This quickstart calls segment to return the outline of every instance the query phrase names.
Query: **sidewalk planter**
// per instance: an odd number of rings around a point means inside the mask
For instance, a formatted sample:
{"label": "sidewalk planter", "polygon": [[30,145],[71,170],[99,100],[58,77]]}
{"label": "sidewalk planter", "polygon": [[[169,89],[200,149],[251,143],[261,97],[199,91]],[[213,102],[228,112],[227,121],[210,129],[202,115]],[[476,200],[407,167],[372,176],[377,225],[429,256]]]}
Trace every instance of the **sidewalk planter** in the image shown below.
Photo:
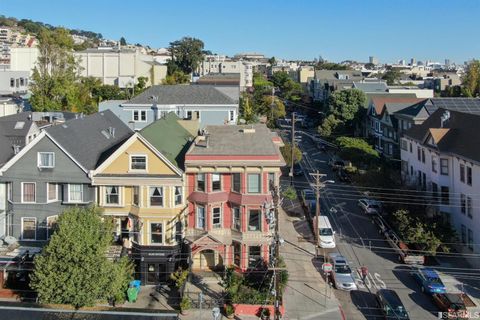
{"label": "sidewalk planter", "polygon": [[235,308],[230,304],[225,304],[224,306],[225,314],[228,319],[234,319],[235,313]]}
{"label": "sidewalk planter", "polygon": [[[274,306],[272,305],[262,305],[240,304],[233,304],[235,311],[235,315],[239,315],[239,316],[243,315],[258,316],[260,313],[262,308],[269,308],[271,317],[273,317],[275,310]],[[280,308],[280,312],[282,316],[283,317],[285,313],[285,309],[283,305],[281,305]]]}

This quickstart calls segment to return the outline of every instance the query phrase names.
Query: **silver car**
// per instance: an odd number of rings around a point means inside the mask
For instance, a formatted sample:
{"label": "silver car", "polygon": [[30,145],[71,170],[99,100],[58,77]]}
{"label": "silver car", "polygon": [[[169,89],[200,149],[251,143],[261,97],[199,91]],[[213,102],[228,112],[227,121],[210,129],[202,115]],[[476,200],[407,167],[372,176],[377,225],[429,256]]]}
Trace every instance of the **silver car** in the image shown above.
{"label": "silver car", "polygon": [[357,286],[354,279],[352,271],[348,264],[347,259],[338,253],[330,253],[329,257],[333,267],[331,274],[331,278],[336,289],[348,291],[357,290]]}

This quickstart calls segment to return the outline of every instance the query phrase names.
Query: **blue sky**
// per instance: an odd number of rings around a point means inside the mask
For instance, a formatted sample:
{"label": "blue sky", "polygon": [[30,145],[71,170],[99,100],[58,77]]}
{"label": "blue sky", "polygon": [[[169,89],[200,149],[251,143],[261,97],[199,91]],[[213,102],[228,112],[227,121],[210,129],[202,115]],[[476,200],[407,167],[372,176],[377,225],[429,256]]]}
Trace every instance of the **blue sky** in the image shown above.
{"label": "blue sky", "polygon": [[169,42],[185,36],[192,36],[203,40],[206,48],[213,52],[231,55],[240,52],[251,51],[260,52],[266,55],[294,59],[312,59],[320,55],[330,61],[341,61],[347,59],[366,61],[371,54],[385,63],[414,57],[418,60],[428,59],[442,61],[446,58],[459,62],[479,57],[480,51],[479,33],[480,29],[480,1],[474,0],[291,0],[244,0],[240,1],[216,0],[203,1],[199,0],[138,0],[134,1],[112,0],[0,0],[0,14],[39,21],[52,24],[98,32],[110,39],[119,39],[122,35],[131,43],[149,44],[153,47],[167,47]]}

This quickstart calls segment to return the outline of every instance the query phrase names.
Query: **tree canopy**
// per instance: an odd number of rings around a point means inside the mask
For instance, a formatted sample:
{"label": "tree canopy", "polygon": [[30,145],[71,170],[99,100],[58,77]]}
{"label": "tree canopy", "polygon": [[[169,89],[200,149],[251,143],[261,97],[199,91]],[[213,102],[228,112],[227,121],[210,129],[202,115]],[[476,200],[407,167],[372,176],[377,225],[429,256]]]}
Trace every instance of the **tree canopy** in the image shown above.
{"label": "tree canopy", "polygon": [[119,41],[121,46],[126,46],[127,44],[126,40],[123,36],[119,39],[121,40]]}
{"label": "tree canopy", "polygon": [[[172,61],[176,67],[186,74],[190,74],[196,70],[203,59],[204,54],[203,51],[204,47],[204,43],[200,40],[195,38],[189,37],[183,37],[182,39],[171,42],[169,50],[172,56]],[[172,73],[177,70],[169,70],[169,74],[173,74]],[[172,69],[171,65],[169,69]]]}
{"label": "tree canopy", "polygon": [[329,136],[334,133],[353,134],[355,124],[359,121],[363,115],[364,108],[366,101],[366,97],[364,93],[357,89],[348,89],[334,92],[329,96],[326,116],[318,130],[321,135],[325,136]]}
{"label": "tree canopy", "polygon": [[[292,145],[289,143],[284,143],[286,144],[282,147],[280,149],[283,157],[286,162],[287,166],[291,166],[292,162]],[[297,163],[301,161],[303,156],[301,151],[295,144],[294,151],[294,163]]]}
{"label": "tree canopy", "polygon": [[130,261],[124,258],[117,262],[109,261],[106,256],[107,251],[113,240],[113,222],[108,219],[102,220],[101,211],[95,207],[84,208],[75,207],[65,211],[59,218],[57,228],[50,241],[44,248],[41,254],[34,259],[34,272],[31,278],[31,288],[37,291],[39,299],[43,303],[68,304],[78,308],[85,306],[91,306],[100,301],[114,298],[120,301],[124,300],[129,281],[132,279],[133,267]]}
{"label": "tree canopy", "polygon": [[392,69],[385,72],[382,77],[383,80],[386,80],[388,86],[389,85],[395,85],[400,80],[401,76],[400,72],[396,69]]}
{"label": "tree canopy", "polygon": [[190,82],[190,78],[189,74],[186,74],[179,70],[175,70],[172,74],[168,74],[165,79],[162,80],[162,84],[167,85],[183,84],[187,84]]}
{"label": "tree canopy", "polygon": [[359,138],[345,137],[340,137],[335,140],[337,145],[340,147],[340,157],[350,161],[357,166],[371,166],[377,164],[380,157],[379,153],[369,144],[364,140]]}
{"label": "tree canopy", "polygon": [[463,95],[469,97],[476,97],[480,95],[480,60],[474,60],[469,63],[466,72],[462,80],[462,84],[464,88],[463,91]]}

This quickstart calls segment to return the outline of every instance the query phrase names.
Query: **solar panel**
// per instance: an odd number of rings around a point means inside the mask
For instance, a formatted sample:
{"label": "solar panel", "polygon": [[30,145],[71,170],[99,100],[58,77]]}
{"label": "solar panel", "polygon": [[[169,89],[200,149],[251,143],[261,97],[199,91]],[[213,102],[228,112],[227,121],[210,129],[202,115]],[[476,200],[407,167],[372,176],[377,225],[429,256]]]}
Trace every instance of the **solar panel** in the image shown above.
{"label": "solar panel", "polygon": [[433,98],[429,100],[431,101],[431,105],[426,108],[430,114],[439,108],[447,109],[449,110],[472,114],[480,114],[480,99],[476,98]]}

